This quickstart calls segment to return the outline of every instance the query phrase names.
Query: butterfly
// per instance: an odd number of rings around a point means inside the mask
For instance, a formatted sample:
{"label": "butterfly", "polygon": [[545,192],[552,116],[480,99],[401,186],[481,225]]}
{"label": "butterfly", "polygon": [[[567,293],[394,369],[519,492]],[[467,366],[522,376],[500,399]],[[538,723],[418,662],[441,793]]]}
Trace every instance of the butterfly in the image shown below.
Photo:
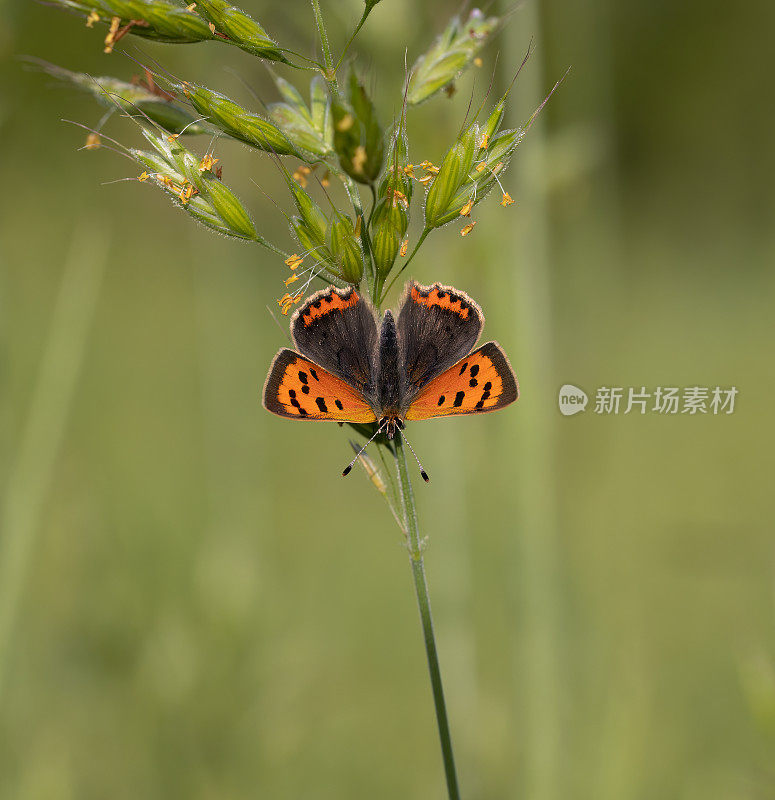
{"label": "butterfly", "polygon": [[377,314],[367,299],[352,287],[323,289],[310,296],[291,318],[291,335],[297,351],[286,348],[279,350],[272,363],[263,390],[263,406],[269,411],[285,418],[360,423],[379,423],[375,435],[383,430],[390,440],[408,422],[439,417],[495,411],[515,401],[519,395],[518,383],[504,351],[493,340],[474,350],[485,320],[480,307],[462,291],[436,283],[427,287],[411,281],[406,285],[396,318],[387,310],[377,328]]}

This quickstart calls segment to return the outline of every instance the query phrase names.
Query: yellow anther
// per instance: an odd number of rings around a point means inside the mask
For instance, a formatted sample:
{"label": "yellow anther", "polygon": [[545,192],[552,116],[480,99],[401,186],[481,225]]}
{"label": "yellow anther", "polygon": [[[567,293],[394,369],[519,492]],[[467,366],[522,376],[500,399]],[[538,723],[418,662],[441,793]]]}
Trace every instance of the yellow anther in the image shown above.
{"label": "yellow anther", "polygon": [[208,23],[208,27],[213,35],[217,34],[216,33],[216,29],[214,23],[210,22]]}
{"label": "yellow anther", "polygon": [[477,56],[473,59],[473,63],[476,67],[480,67],[484,64],[482,58]]}
{"label": "yellow anther", "polygon": [[86,27],[92,28],[95,22],[100,22],[100,16],[96,11],[92,10],[89,14],[86,20]]}
{"label": "yellow anther", "polygon": [[408,236],[401,244],[399,254],[400,252],[400,256],[404,257],[407,255],[409,242]]}
{"label": "yellow anther", "polygon": [[179,138],[180,134],[170,134],[167,138],[167,142],[173,143]]}
{"label": "yellow anther", "polygon": [[303,188],[306,187],[308,182],[305,174],[301,170],[297,169],[292,176],[295,181]]}
{"label": "yellow anther", "polygon": [[147,181],[150,176],[148,172],[147,171],[143,171],[139,177],[138,175],[138,181],[143,182]]}
{"label": "yellow anther", "polygon": [[473,207],[474,203],[473,199],[470,199],[460,210],[459,215],[465,217],[470,216],[471,211]]}
{"label": "yellow anther", "polygon": [[120,17],[113,16],[111,19],[109,30],[104,41],[104,54],[111,54],[116,40],[116,35],[119,29],[120,23]]}
{"label": "yellow anther", "polygon": [[287,278],[284,282],[286,286],[288,286],[300,278],[299,274],[293,273],[292,275]]}
{"label": "yellow anther", "polygon": [[84,147],[89,150],[98,149],[101,144],[101,139],[99,135],[94,132],[90,132],[87,137]]}
{"label": "yellow anther", "polygon": [[504,162],[500,161],[491,169],[492,175],[496,175],[502,170],[504,166]]}
{"label": "yellow anther", "polygon": [[196,7],[197,4],[196,3],[192,3],[186,7],[186,11],[191,12],[193,12]]}
{"label": "yellow anther", "polygon": [[289,294],[284,295],[278,302],[282,306],[281,312],[284,316],[288,314],[294,304],[298,303],[303,297],[303,292],[299,292],[293,296]]}
{"label": "yellow anther", "polygon": [[406,208],[408,208],[409,204],[408,200],[405,194],[399,190],[388,188],[387,194],[393,198],[392,205],[395,209],[399,203]]}
{"label": "yellow anther", "polygon": [[475,221],[468,224],[462,229],[460,233],[461,237],[465,237],[471,233],[477,223]]}
{"label": "yellow anther", "polygon": [[200,163],[199,168],[200,172],[211,170],[214,165],[218,163],[219,159],[213,157],[212,153],[207,153],[204,157]]}
{"label": "yellow anther", "polygon": [[485,133],[484,133],[481,140],[480,145],[480,149],[487,149],[487,148],[489,144],[489,134]]}
{"label": "yellow anther", "polygon": [[403,169],[404,174],[405,174],[410,177],[414,177],[414,171],[415,165],[413,164],[407,164]]}
{"label": "yellow anther", "polygon": [[188,203],[193,196],[196,191],[193,185],[189,183],[184,182],[179,192],[178,197],[184,205]]}
{"label": "yellow anther", "polygon": [[439,173],[439,168],[431,162],[427,160],[422,162],[417,166],[434,175]]}
{"label": "yellow anther", "polygon": [[482,161],[476,165],[476,171],[478,172],[482,172],[486,167],[486,162]]}
{"label": "yellow anther", "polygon": [[500,204],[504,207],[506,207],[516,202],[512,198],[508,192],[503,192],[503,196]]}
{"label": "yellow anther", "polygon": [[295,269],[302,263],[303,259],[302,257],[295,253],[288,258],[283,262],[292,269]]}
{"label": "yellow anther", "polygon": [[426,185],[429,183],[434,179],[434,175],[430,174],[427,174],[417,179],[424,185]]}

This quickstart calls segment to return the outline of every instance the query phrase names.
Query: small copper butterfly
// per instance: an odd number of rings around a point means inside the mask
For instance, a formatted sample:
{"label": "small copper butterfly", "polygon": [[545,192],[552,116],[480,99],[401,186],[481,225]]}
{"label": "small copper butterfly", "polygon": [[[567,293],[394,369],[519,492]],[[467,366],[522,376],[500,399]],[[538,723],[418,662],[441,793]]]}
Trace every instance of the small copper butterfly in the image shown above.
{"label": "small copper butterfly", "polygon": [[396,318],[386,310],[378,332],[376,313],[368,300],[351,287],[344,289],[329,287],[310,296],[291,318],[292,339],[299,352],[283,347],[273,359],[263,390],[264,408],[285,418],[361,423],[378,422],[378,429],[393,439],[396,429],[403,430],[404,422],[446,416],[487,412],[502,408],[519,398],[518,383],[502,347],[491,341],[474,350],[485,320],[480,307],[462,291],[436,283],[426,288],[411,280],[406,286]]}

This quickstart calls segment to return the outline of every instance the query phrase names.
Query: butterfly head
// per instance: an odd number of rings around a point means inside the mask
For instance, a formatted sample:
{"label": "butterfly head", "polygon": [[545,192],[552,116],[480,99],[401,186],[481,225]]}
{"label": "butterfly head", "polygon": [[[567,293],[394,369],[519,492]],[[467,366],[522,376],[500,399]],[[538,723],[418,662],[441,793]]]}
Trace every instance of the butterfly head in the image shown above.
{"label": "butterfly head", "polygon": [[401,432],[404,428],[404,422],[398,417],[397,413],[394,414],[387,414],[380,419],[378,425],[378,430],[383,429],[388,439],[393,439],[397,430]]}

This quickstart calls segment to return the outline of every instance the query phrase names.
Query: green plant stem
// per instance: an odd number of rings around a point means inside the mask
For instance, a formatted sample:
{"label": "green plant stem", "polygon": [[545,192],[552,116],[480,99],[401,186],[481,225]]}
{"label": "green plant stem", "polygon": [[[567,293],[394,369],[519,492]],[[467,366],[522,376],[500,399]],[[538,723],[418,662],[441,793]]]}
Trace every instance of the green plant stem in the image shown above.
{"label": "green plant stem", "polygon": [[378,307],[380,307],[386,296],[398,278],[406,269],[416,254],[426,238],[432,229],[428,228],[425,228],[422,233],[412,252],[385,289],[381,294]]}
{"label": "green plant stem", "polygon": [[333,70],[334,77],[336,75],[343,61],[350,46],[363,26],[371,11],[372,7],[367,6],[361,18],[347,42]]}
{"label": "green plant stem", "polygon": [[372,301],[376,309],[380,311],[381,305],[382,286],[384,282],[384,278],[380,278],[374,256],[370,235],[372,217],[377,203],[377,191],[373,182],[368,185],[372,196],[372,202],[367,221],[364,217],[364,228],[363,237],[373,277],[373,281],[371,286],[372,296]]}
{"label": "green plant stem", "polygon": [[402,434],[398,432],[394,441],[399,488],[406,525],[408,547],[417,601],[421,619],[444,766],[449,799],[456,800],[460,798],[444,695],[433,626],[428,586],[426,577],[413,490],[409,476]]}
{"label": "green plant stem", "polygon": [[323,76],[332,92],[337,92],[338,90],[334,65],[333,58],[320,7],[319,0],[311,0],[317,28],[321,43],[325,68]]}

